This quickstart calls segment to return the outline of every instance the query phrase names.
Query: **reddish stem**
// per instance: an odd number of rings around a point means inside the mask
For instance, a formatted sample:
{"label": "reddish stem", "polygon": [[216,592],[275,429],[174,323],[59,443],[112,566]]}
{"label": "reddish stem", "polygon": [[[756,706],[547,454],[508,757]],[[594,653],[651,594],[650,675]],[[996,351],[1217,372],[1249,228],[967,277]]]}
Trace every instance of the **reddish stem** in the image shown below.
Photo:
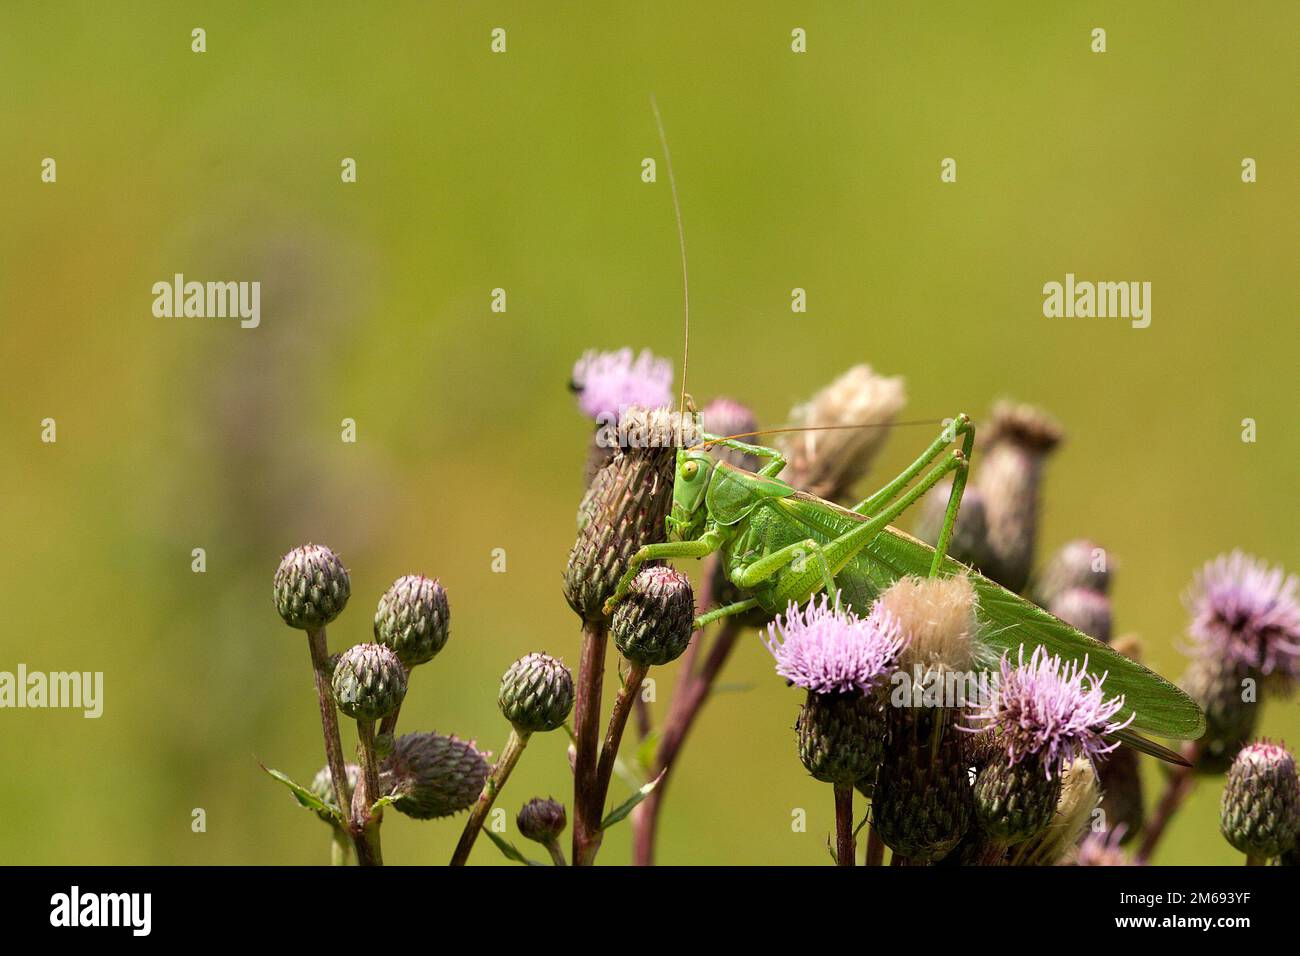
{"label": "reddish stem", "polygon": [[589,844],[599,843],[599,826],[602,807],[594,801],[597,788],[597,774],[601,698],[608,630],[603,622],[584,622],[578,681],[574,713],[575,758],[574,767],[574,809],[572,855],[576,864],[587,856]]}

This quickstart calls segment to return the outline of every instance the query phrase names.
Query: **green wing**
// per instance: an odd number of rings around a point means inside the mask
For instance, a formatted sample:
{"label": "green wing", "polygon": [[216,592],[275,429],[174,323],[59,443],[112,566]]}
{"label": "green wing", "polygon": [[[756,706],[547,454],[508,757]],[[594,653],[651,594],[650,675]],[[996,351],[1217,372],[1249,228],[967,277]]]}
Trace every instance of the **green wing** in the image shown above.
{"label": "green wing", "polygon": [[[1029,652],[1036,645],[1043,645],[1050,654],[1081,662],[1087,655],[1089,672],[1107,673],[1105,688],[1108,695],[1123,694],[1127,713],[1136,715],[1129,729],[1176,739],[1196,739],[1205,731],[1205,718],[1194,701],[1170,681],[1079,631],[1030,602],[981,575],[971,573],[979,605],[978,614],[981,624],[981,640],[1000,656],[1007,651],[1014,656],[1022,643]],[[896,575],[927,576],[934,552],[930,546],[894,528],[887,528],[866,547],[872,558],[887,566]],[[949,557],[943,569],[951,574],[970,570]]]}

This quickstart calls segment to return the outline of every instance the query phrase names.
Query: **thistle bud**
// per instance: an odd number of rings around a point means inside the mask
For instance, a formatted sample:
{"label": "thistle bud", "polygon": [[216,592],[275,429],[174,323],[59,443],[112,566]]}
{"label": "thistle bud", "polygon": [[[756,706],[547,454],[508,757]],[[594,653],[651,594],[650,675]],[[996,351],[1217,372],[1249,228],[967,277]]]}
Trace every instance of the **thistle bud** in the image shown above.
{"label": "thistle bud", "polygon": [[870,427],[794,432],[778,437],[777,443],[790,461],[785,478],[794,486],[823,498],[834,500],[846,495],[867,472],[884,443],[894,419],[905,404],[905,392],[902,377],[880,377],[866,364],[854,366],[807,402],[791,411],[792,424],[797,427],[810,428],[865,425]]}
{"label": "thistle bud", "polygon": [[663,665],[675,660],[686,650],[693,632],[694,610],[694,596],[688,577],[669,567],[660,566],[641,569],[614,615],[610,629],[620,654],[633,663],[648,666]]}
{"label": "thistle bud", "polygon": [[1041,573],[1035,587],[1035,599],[1042,607],[1048,607],[1056,596],[1072,588],[1084,588],[1102,594],[1108,594],[1111,577],[1104,549],[1088,539],[1076,539],[1068,543],[1055,553]]}
{"label": "thistle bud", "polygon": [[343,713],[360,721],[372,721],[380,719],[398,709],[405,695],[407,687],[406,672],[396,654],[384,645],[358,644],[342,653],[333,674],[332,683],[336,703]]}
{"label": "thistle bud", "polygon": [[1042,468],[1047,457],[1064,438],[1060,427],[1044,413],[1031,407],[999,403],[993,410],[989,427],[985,432],[984,452],[976,480],[984,494],[988,529],[988,557],[982,569],[985,574],[1012,591],[1020,592],[1027,583],[1035,552]]}
{"label": "thistle bud", "polygon": [[273,593],[277,611],[289,626],[304,630],[316,630],[330,623],[342,612],[350,597],[350,582],[348,574],[341,561],[333,551],[324,546],[309,544],[290,551],[282,559],[275,575]]}
{"label": "thistle bud", "polygon": [[[747,434],[758,430],[756,418],[749,408],[728,398],[717,398],[704,407],[701,413],[702,424],[707,433],[723,437]],[[756,472],[761,464],[758,458],[751,454],[720,446],[715,446],[708,449],[715,457],[747,471]]]}
{"label": "thistle bud", "polygon": [[1013,849],[1013,862],[1019,865],[1056,865],[1069,857],[1089,827],[1100,798],[1097,776],[1090,759],[1078,756],[1061,770],[1061,794],[1051,824],[1041,832]]}
{"label": "thistle bud", "polygon": [[534,798],[524,805],[517,815],[516,824],[522,836],[529,840],[545,845],[555,842],[566,828],[567,822],[566,810],[563,804],[553,799]]}
{"label": "thistle bud", "polygon": [[1247,745],[1239,752],[1230,769],[1221,805],[1221,832],[1232,846],[1249,857],[1266,859],[1278,856],[1295,845],[1300,824],[1300,785],[1293,756],[1285,747],[1264,741]]}
{"label": "thistle bud", "polygon": [[585,621],[603,621],[603,604],[611,597],[631,558],[644,545],[664,541],[667,518],[671,505],[677,446],[694,443],[701,434],[693,416],[681,416],[664,409],[650,412],[634,408],[625,411],[619,426],[629,438],[628,445],[595,475],[579,508],[579,532],[566,564],[564,591],[567,602]]}
{"label": "thistle bud", "polygon": [[[328,806],[337,811],[332,775],[328,765],[319,770],[313,779],[310,789],[313,794]],[[356,789],[360,776],[360,767],[353,763],[347,763],[345,767],[347,782],[346,792],[350,793]],[[321,820],[328,823],[335,822],[329,815],[320,811],[314,811]],[[343,811],[345,818],[348,812]]]}
{"label": "thistle bud", "polygon": [[381,766],[381,791],[395,797],[394,807],[406,816],[422,820],[449,816],[469,808],[480,794],[491,768],[485,754],[478,751],[473,742],[434,733],[412,733],[396,738],[393,751]]}
{"label": "thistle bud", "polygon": [[512,664],[503,677],[500,688],[498,702],[503,714],[520,733],[528,733],[553,730],[564,723],[572,709],[574,701],[574,685],[570,671],[561,661],[542,653],[531,653]]}
{"label": "thistle bud", "polygon": [[796,721],[799,757],[808,772],[819,781],[850,786],[864,781],[873,782],[881,760],[885,728],[884,712],[881,693],[816,693],[810,691]]}
{"label": "thistle bud", "polygon": [[1084,633],[1104,643],[1109,643],[1111,639],[1112,613],[1110,599],[1104,594],[1081,587],[1074,587],[1059,593],[1051,602],[1048,609],[1052,614]]}
{"label": "thistle bud", "polygon": [[872,823],[883,842],[900,855],[917,862],[935,862],[946,856],[967,832],[973,818],[973,797],[961,738],[967,736],[951,728],[952,714],[944,708],[886,707],[888,735],[873,796]]}
{"label": "thistle bud", "polygon": [[[964,491],[947,553],[954,559],[977,569],[981,568],[987,559],[988,549],[987,539],[988,531],[984,494],[978,487],[968,484]],[[920,515],[916,528],[917,537],[933,546],[937,544],[945,519],[953,483],[949,480],[940,483],[926,495],[921,504]]]}
{"label": "thistle bud", "polygon": [[1051,822],[1061,794],[1061,780],[1059,775],[1048,776],[1039,760],[1030,759],[1009,765],[1005,759],[995,759],[984,767],[977,776],[974,791],[976,818],[982,830],[993,844],[1008,846],[1022,842],[1041,833]]}
{"label": "thistle bud", "polygon": [[446,593],[439,581],[429,579],[421,575],[407,575],[398,579],[380,599],[374,621],[375,642],[393,650],[408,669],[431,660],[446,644],[449,632],[449,608]]}
{"label": "thistle bud", "polygon": [[1193,658],[1181,682],[1183,688],[1205,713],[1206,731],[1198,743],[1199,756],[1196,762],[1196,772],[1204,774],[1220,774],[1228,769],[1237,753],[1254,733],[1259,713],[1258,703],[1248,691],[1256,673],[1246,666],[1210,656]]}

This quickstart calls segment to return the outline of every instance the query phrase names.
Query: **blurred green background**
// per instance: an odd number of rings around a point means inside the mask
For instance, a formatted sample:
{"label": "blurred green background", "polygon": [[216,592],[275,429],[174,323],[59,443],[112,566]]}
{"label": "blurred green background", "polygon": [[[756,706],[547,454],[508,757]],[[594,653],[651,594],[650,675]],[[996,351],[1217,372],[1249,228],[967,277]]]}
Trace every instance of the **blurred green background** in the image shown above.
{"label": "blurred green background", "polygon": [[[452,597],[452,643],[414,679],[402,726],[458,733],[498,752],[508,731],[494,704],[498,677],[515,657],[538,648],[577,662],[578,626],[560,593],[589,433],[565,388],[573,361],[588,347],[647,346],[679,363],[681,272],[667,181],[641,183],[640,159],[660,154],[647,97],[658,94],[679,179],[692,276],[691,393],[745,399],[767,425],[856,361],[908,378],[910,418],[984,412],[1000,396],[1040,403],[1065,423],[1070,438],[1047,472],[1044,547],[1090,535],[1115,555],[1117,630],[1141,634],[1154,667],[1177,678],[1185,619],[1179,596],[1202,561],[1237,546],[1295,570],[1295,353],[1300,5],[1282,3],[1010,4],[291,4],[6,4],[0,11],[0,609],[0,668],[105,671],[105,715],[96,722],[69,711],[0,711],[0,861],[7,863],[313,863],[328,859],[326,828],[256,768],[258,758],[305,781],[324,762],[304,637],[281,625],[269,598],[277,558],[306,540],[331,544],[352,569],[353,603],[329,632],[333,649],[368,637],[375,599],[398,574],[440,576]],[[660,857],[666,863],[826,863],[832,797],[798,765],[791,728],[799,702],[754,640],[739,649],[723,680],[751,685],[708,706],[667,796]],[[152,284],[174,275],[262,281],[262,326],[151,316]],[[1041,286],[1065,276],[1153,282],[1153,324],[1043,318]],[[1217,832],[1218,781],[1208,782],[1177,821],[1157,863],[1239,863]],[[536,738],[500,805],[570,791],[563,736]],[[383,834],[390,863],[445,862],[460,822],[417,823],[391,813]],[[875,477],[900,468],[931,435],[915,427],[894,433]],[[1295,701],[1269,703],[1262,730],[1298,741]],[[602,861],[628,861],[630,828],[607,839]],[[508,53],[489,53],[489,30],[507,28]],[[957,158],[958,183],[940,184],[939,161]],[[794,286],[809,290],[806,316],[789,312]],[[808,808],[808,833],[790,832],[791,808]],[[42,418],[57,419],[58,444],[39,442]],[[358,160],[358,183],[339,181],[343,156]],[[508,290],[508,313],[489,312],[492,288]],[[1108,53],[1089,52],[1094,26],[1108,30]],[[1240,182],[1244,156],[1258,160],[1259,182]],[[207,53],[190,52],[191,28],[207,29]],[[792,28],[807,30],[808,53],[789,51]],[[357,444],[339,441],[343,417],[357,420]],[[45,156],[57,159],[57,184],[39,181]],[[506,549],[508,572],[491,573],[491,549]],[[1240,441],[1244,417],[1258,421],[1258,443]],[[194,547],[207,549],[207,573],[190,572]],[[194,807],[207,810],[207,833],[190,832]],[[500,861],[484,840],[473,861]]]}

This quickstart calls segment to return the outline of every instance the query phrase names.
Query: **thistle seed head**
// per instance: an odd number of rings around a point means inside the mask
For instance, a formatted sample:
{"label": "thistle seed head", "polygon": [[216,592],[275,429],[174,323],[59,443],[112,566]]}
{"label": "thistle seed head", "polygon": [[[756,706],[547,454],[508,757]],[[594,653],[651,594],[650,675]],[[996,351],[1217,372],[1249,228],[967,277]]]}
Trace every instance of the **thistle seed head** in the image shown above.
{"label": "thistle seed head", "polygon": [[1265,740],[1245,746],[1237,755],[1230,769],[1221,804],[1221,832],[1233,847],[1250,857],[1273,858],[1295,847],[1300,824],[1300,787],[1294,758],[1286,747]]}
{"label": "thistle seed head", "polygon": [[974,658],[974,637],[976,629],[974,588],[968,575],[943,578],[902,577],[883,593],[877,603],[901,623],[903,635],[907,642],[900,656],[900,666],[909,673],[919,666],[921,673],[971,670]]}
{"label": "thistle seed head", "polygon": [[446,736],[431,732],[406,734],[396,739],[392,753],[383,761],[381,769],[381,791],[395,797],[394,807],[406,816],[422,820],[446,817],[469,808],[479,795],[491,770],[486,754],[478,751],[473,741],[462,741],[454,735]]}
{"label": "thistle seed head", "polygon": [[275,574],[273,591],[276,608],[285,623],[297,629],[316,630],[330,623],[342,612],[350,596],[350,582],[347,570],[334,552],[326,546],[308,544],[288,552],[282,559]]}
{"label": "thistle seed head", "polygon": [[881,377],[866,364],[853,367],[802,405],[796,406],[791,413],[791,424],[796,427],[867,425],[871,427],[788,433],[777,438],[777,444],[790,462],[785,477],[793,485],[819,497],[833,500],[843,497],[868,472],[875,457],[883,446],[893,422],[906,401],[902,377]]}
{"label": "thistle seed head", "polygon": [[992,411],[990,423],[984,433],[984,452],[975,476],[985,500],[988,553],[981,569],[985,574],[1012,591],[1021,592],[1028,580],[1035,552],[1042,466],[1046,458],[1063,438],[1060,427],[1044,413],[1033,408],[999,403]]}
{"label": "thistle seed head", "polygon": [[343,713],[360,721],[373,721],[383,718],[398,709],[408,688],[406,671],[397,655],[386,646],[366,642],[350,648],[341,654],[333,673],[332,684],[336,703]]}
{"label": "thistle seed head", "polygon": [[611,634],[620,653],[631,662],[646,666],[654,666],[666,664],[680,657],[689,644],[692,635],[695,608],[693,591],[689,579],[683,574],[667,566],[643,568],[634,579],[623,601],[617,607],[611,625]]}
{"label": "thistle seed head", "polygon": [[446,644],[449,633],[449,607],[446,593],[439,581],[429,579],[421,575],[407,575],[398,579],[380,599],[374,621],[375,641],[393,650],[408,669],[431,660]]}
{"label": "thistle seed head", "polygon": [[567,822],[566,810],[563,804],[553,799],[534,798],[522,807],[517,816],[516,823],[520,833],[527,839],[544,845],[555,842],[566,828]]}
{"label": "thistle seed head", "polygon": [[1059,593],[1051,602],[1048,609],[1052,614],[1085,634],[1105,643],[1110,643],[1112,634],[1112,611],[1110,599],[1104,594],[1087,588],[1073,587]]}
{"label": "thistle seed head", "polygon": [[649,412],[639,409],[628,409],[623,416],[627,436],[637,444],[626,447],[596,474],[579,507],[577,537],[566,564],[564,591],[567,602],[584,621],[603,622],[603,606],[627,568],[631,556],[644,545],[664,541],[666,534],[666,519],[671,508],[677,443],[694,443],[702,433],[694,417],[664,410]]}
{"label": "thistle seed head", "polygon": [[646,408],[659,408],[672,404],[673,367],[670,361],[656,356],[647,349],[634,356],[630,347],[611,352],[588,350],[574,365],[570,388],[577,396],[579,407],[583,414],[592,419],[617,417],[625,407],[634,405]]}
{"label": "thistle seed head", "polygon": [[562,725],[571,711],[574,703],[574,683],[570,672],[561,661],[542,653],[532,653],[516,661],[503,676],[499,693],[498,702],[504,716],[520,733],[527,733],[551,731]]}

